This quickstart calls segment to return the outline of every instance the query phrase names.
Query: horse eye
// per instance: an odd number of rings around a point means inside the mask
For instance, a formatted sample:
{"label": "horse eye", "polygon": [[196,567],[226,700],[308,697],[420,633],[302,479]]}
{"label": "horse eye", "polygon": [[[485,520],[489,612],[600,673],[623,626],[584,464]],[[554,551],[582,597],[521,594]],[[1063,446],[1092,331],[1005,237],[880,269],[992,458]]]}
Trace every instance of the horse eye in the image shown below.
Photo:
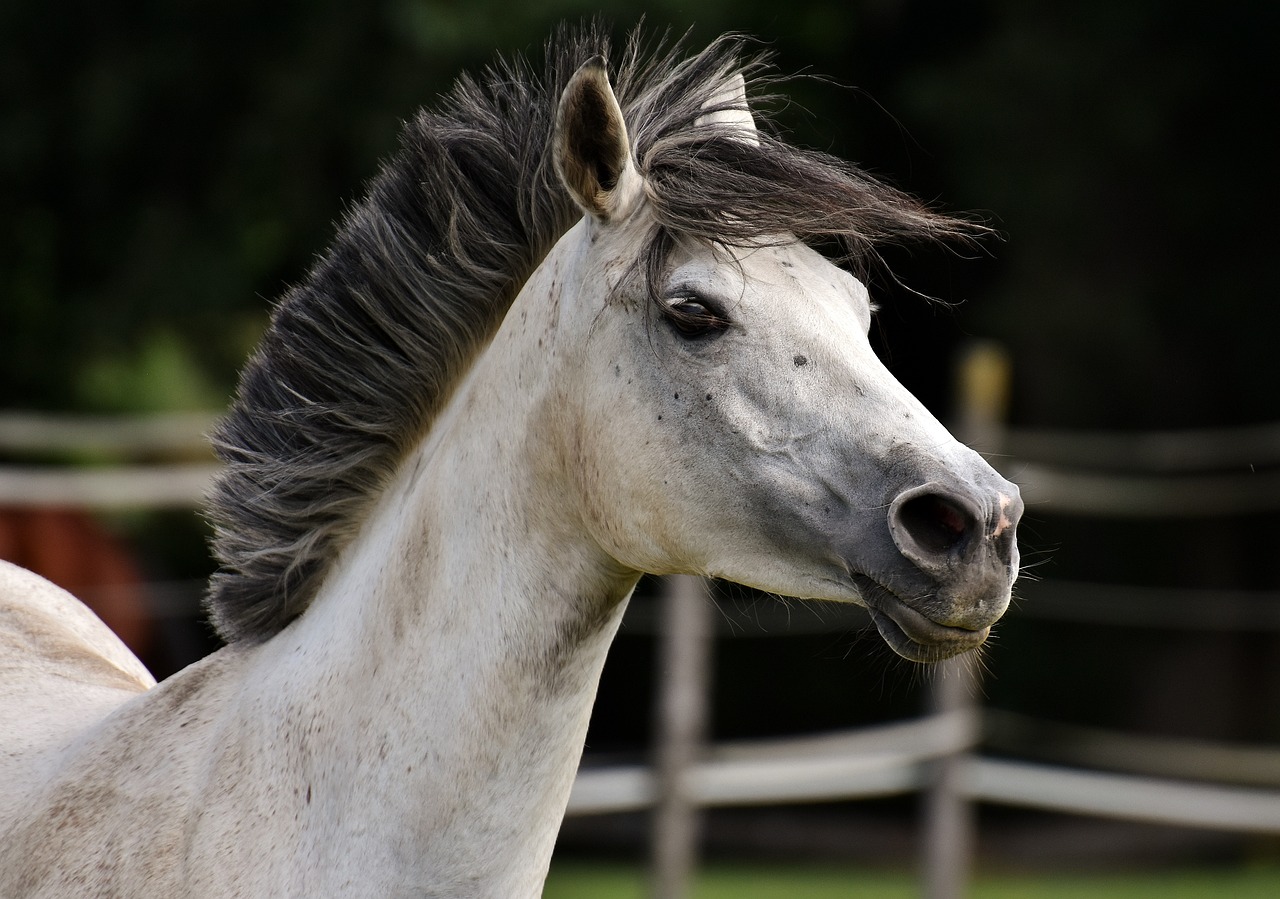
{"label": "horse eye", "polygon": [[723,332],[729,325],[729,321],[707,302],[694,297],[680,298],[666,307],[666,317],[678,333],[685,338],[694,339],[706,337]]}

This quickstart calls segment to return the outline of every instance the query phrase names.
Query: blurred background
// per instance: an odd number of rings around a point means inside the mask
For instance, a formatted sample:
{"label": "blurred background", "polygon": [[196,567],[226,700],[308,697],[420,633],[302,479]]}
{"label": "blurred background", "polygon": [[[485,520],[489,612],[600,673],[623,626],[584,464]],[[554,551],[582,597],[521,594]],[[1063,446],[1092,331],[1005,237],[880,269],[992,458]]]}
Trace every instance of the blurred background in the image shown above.
{"label": "blurred background", "polygon": [[[127,478],[163,466],[199,483],[211,461],[198,436],[225,405],[276,295],[305,272],[415,109],[500,51],[536,57],[555,22],[602,12],[622,33],[643,16],[652,29],[691,30],[695,46],[728,29],[760,37],[794,80],[776,117],[794,142],[829,150],[948,210],[976,211],[1002,234],[974,258],[890,248],[888,262],[908,288],[948,302],[927,302],[881,274],[871,287],[882,308],[873,336],[890,369],[939,416],[956,424],[1028,493],[1022,541],[1031,576],[982,664],[978,751],[989,756],[1280,789],[1280,425],[1274,285],[1278,183],[1272,122],[1280,83],[1280,5],[1245,1],[1093,0],[1071,4],[913,0],[619,2],[440,0],[12,3],[0,4],[0,555],[38,569],[93,603],[161,677],[217,647],[198,613],[200,585],[211,569],[204,526],[182,486],[152,496]],[[717,588],[706,740],[764,739],[906,721],[929,707],[937,678],[894,659],[859,618]],[[1151,870],[1201,864],[1246,871],[1280,866],[1280,831],[1263,826],[1182,827],[984,801],[976,807],[976,857],[981,871]],[[920,854],[921,799],[909,790],[891,797],[708,810],[700,842],[708,857],[909,868]],[[660,585],[644,584],[607,667],[588,748],[588,764],[643,762],[654,743]],[[569,819],[558,859],[642,860],[650,819],[641,811]],[[957,372],[975,346],[1010,379],[979,422],[967,422]]]}

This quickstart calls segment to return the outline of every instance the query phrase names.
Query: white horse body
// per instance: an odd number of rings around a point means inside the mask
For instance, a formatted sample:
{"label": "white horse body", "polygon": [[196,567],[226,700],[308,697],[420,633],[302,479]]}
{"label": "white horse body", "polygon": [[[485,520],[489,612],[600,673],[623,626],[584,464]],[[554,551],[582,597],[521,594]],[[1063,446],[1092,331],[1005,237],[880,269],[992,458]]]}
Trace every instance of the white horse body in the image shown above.
{"label": "white horse body", "polygon": [[[533,282],[496,340],[524,352],[486,353],[404,470],[404,477],[390,487],[311,611],[275,639],[252,647],[230,645],[122,707],[114,708],[105,698],[93,709],[103,717],[63,757],[42,788],[27,796],[18,828],[6,831],[0,863],[0,895],[26,895],[25,882],[41,883],[34,895],[68,896],[144,885],[149,895],[267,896],[538,895],[580,754],[601,665],[638,573],[613,562],[584,534],[575,510],[564,504],[568,458],[558,472],[544,472],[559,422],[546,359],[577,354],[558,346],[555,298]],[[118,860],[117,881],[105,879],[102,858]],[[245,822],[271,821],[269,832],[250,836]],[[6,783],[32,783],[31,769],[15,771]],[[130,695],[112,692],[119,707]]]}
{"label": "white horse body", "polygon": [[[692,339],[650,317],[634,286],[633,249],[654,222],[602,67],[587,65],[567,90],[556,147],[567,188],[587,215],[552,250],[330,567],[307,611],[270,639],[236,642],[155,687],[139,663],[68,597],[9,566],[0,569],[0,622],[20,619],[36,637],[3,649],[0,689],[0,896],[538,896],[582,748],[600,670],[634,584],[642,572],[717,575],[790,596],[869,604],[894,648],[919,658],[942,657],[978,644],[1004,608],[1015,571],[1016,490],[952,438],[885,370],[869,347],[870,300],[860,283],[796,240],[735,250],[689,241],[679,245],[664,276],[664,303],[715,304],[718,336]],[[858,530],[875,519],[876,541]]]}

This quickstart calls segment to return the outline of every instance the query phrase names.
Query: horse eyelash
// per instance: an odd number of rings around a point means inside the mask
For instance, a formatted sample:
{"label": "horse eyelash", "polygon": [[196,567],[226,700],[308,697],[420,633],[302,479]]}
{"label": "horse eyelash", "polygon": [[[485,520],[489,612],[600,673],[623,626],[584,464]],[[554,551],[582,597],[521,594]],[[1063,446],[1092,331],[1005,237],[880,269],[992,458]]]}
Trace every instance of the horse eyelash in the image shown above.
{"label": "horse eyelash", "polygon": [[724,310],[724,304],[719,301],[708,297],[697,290],[692,288],[677,287],[666,294],[663,298],[663,305],[665,310],[672,311],[676,309],[684,302],[693,302],[705,307],[710,314],[727,324],[731,320]]}
{"label": "horse eyelash", "polygon": [[[664,304],[663,313],[670,323],[687,336],[702,337],[722,333],[732,325],[732,320],[723,312],[720,304],[696,294],[690,294],[675,298],[672,302]],[[691,313],[684,308],[685,303],[696,304],[704,309],[704,313]],[[692,329],[691,333],[686,333],[686,329]]]}

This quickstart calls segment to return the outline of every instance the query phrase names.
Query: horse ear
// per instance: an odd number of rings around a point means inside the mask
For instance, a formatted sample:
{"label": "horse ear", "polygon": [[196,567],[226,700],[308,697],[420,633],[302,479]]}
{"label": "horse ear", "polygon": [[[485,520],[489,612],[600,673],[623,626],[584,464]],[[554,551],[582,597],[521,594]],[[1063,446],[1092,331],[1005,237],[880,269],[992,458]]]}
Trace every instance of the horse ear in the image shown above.
{"label": "horse ear", "polygon": [[724,129],[745,143],[758,146],[759,140],[757,127],[749,109],[744,76],[740,73],[733,73],[703,105],[704,112],[694,123],[699,126],[715,126]]}
{"label": "horse ear", "polygon": [[604,222],[625,215],[639,194],[640,176],[632,162],[628,134],[618,102],[610,85],[604,60],[599,55],[583,64],[572,77],[561,98],[557,114],[554,141],[554,158],[562,180],[577,204],[588,214]]}

